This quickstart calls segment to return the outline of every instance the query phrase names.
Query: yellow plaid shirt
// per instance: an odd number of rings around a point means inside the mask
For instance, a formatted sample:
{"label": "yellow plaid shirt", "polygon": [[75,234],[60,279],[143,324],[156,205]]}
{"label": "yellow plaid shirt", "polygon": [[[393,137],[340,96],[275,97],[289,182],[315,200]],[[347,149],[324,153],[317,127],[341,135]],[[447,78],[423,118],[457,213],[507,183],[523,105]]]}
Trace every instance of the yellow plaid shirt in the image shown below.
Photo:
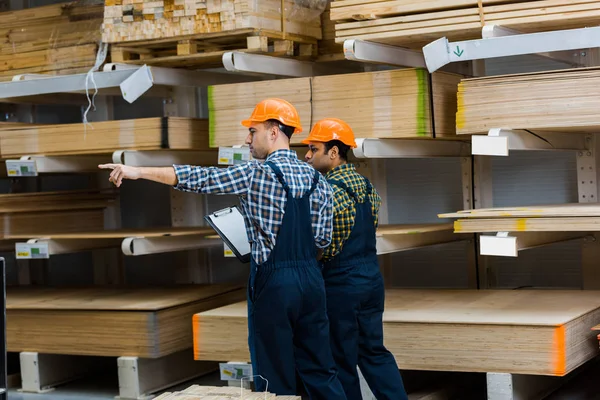
{"label": "yellow plaid shirt", "polygon": [[[344,243],[349,237],[353,228],[356,214],[356,209],[354,201],[348,194],[346,190],[332,184],[333,194],[333,231],[331,245],[324,250],[323,259],[325,261],[339,254],[343,248]],[[352,190],[356,193],[361,203],[364,202],[367,189],[364,178],[356,172],[354,164],[343,164],[328,172],[325,176],[327,180],[334,180],[343,182]],[[372,210],[376,228],[378,224],[378,214],[381,203],[381,199],[374,187],[369,197],[372,206]]]}

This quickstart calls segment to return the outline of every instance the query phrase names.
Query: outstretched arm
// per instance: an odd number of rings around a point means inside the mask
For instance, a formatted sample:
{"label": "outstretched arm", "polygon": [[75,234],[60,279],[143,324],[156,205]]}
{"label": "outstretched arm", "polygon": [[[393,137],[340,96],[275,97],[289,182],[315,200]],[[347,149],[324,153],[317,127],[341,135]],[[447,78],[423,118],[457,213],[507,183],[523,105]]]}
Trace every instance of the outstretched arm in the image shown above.
{"label": "outstretched arm", "polygon": [[173,167],[135,167],[118,164],[103,164],[98,166],[101,169],[112,169],[108,180],[112,182],[119,188],[122,183],[123,179],[137,180],[138,179],[144,179],[172,186],[177,185],[178,181],[175,171]]}

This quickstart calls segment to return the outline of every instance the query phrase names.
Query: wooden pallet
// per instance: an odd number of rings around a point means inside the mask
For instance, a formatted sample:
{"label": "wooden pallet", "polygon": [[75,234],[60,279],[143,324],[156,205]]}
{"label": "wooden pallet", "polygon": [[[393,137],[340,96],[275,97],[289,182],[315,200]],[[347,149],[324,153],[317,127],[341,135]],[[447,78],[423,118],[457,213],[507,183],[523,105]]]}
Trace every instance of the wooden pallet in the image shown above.
{"label": "wooden pallet", "polygon": [[222,55],[226,52],[231,50],[256,53],[267,53],[272,56],[291,57],[302,59],[310,59],[317,56],[317,39],[278,32],[252,29],[239,29],[233,31],[192,35],[160,39],[131,42],[124,44],[111,46],[111,58],[112,62],[139,64],[144,64],[167,67],[193,67],[200,66],[209,67],[222,65]]}

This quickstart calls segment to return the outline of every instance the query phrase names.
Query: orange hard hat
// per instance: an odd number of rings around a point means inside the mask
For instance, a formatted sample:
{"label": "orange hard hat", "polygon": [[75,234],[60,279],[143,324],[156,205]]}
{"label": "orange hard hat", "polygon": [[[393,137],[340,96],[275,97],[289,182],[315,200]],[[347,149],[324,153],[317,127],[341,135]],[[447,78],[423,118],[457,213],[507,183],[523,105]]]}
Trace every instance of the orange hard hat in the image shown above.
{"label": "orange hard hat", "polygon": [[308,144],[311,142],[321,142],[325,143],[333,140],[337,140],[355,149],[357,146],[352,128],[345,122],[339,119],[333,118],[327,118],[319,121],[314,125],[308,137],[301,142],[304,144]]}
{"label": "orange hard hat", "polygon": [[285,100],[276,98],[270,98],[264,100],[257,104],[250,118],[242,121],[242,125],[246,127],[250,127],[252,123],[263,122],[273,119],[278,121],[284,125],[295,128],[293,133],[298,133],[302,132],[302,127],[300,123],[300,118],[298,113],[294,106]]}

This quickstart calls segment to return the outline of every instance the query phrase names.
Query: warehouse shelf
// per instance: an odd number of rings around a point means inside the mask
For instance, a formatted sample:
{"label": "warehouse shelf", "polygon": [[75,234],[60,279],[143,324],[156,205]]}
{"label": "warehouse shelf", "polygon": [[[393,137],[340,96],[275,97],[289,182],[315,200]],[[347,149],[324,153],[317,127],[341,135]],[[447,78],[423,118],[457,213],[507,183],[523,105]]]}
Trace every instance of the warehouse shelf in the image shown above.
{"label": "warehouse shelf", "polygon": [[508,156],[511,150],[521,151],[532,150],[588,150],[592,144],[592,136],[584,133],[570,133],[566,134],[550,132],[533,132],[525,130],[516,130],[497,128],[489,129],[488,135],[475,135],[471,136],[472,145],[471,149],[473,155],[502,156]]}
{"label": "warehouse shelf", "polygon": [[371,138],[356,138],[357,148],[353,150],[354,156],[360,159],[379,158],[417,158],[440,157],[461,157],[470,155],[470,145],[467,137],[462,140],[448,139],[437,139],[427,138],[423,139],[415,138],[405,139],[399,138],[379,139]]}
{"label": "warehouse shelf", "polygon": [[24,156],[19,159],[4,161],[6,175],[10,177],[35,176],[46,173],[71,173],[96,172],[98,168],[98,164],[107,163],[110,159],[110,155],[89,155],[67,156]]}
{"label": "warehouse shelf", "polygon": [[170,166],[174,164],[185,164],[205,166],[212,166],[218,164],[218,151],[216,150],[202,151],[168,150],[145,151],[123,150],[115,151],[112,155],[112,162],[114,163],[138,167],[155,167]]}
{"label": "warehouse shelf", "polygon": [[403,48],[395,46],[382,44],[356,39],[344,40],[343,46],[344,55],[347,60],[408,67],[425,68],[426,66],[424,56],[422,52]]}
{"label": "warehouse shelf", "polygon": [[20,75],[8,82],[0,82],[0,99],[10,99],[51,94],[78,92],[83,92],[87,89],[93,92],[96,87],[98,90],[118,88],[125,99],[134,100],[154,86],[188,86],[192,87],[205,86],[217,83],[230,83],[246,81],[247,77],[234,74],[205,71],[200,72],[181,69],[166,68],[145,66],[138,67],[126,66],[115,64],[107,64],[102,71],[93,72],[93,80],[84,73],[80,74],[48,76],[38,75]]}
{"label": "warehouse shelf", "polygon": [[143,230],[120,230],[96,232],[83,232],[41,235],[36,238],[32,235],[11,235],[10,240],[29,239],[24,242],[15,242],[14,247],[18,259],[47,259],[54,255],[73,253],[98,249],[115,248],[120,247],[124,255],[135,256],[207,248],[222,245],[221,241],[211,228],[174,228]]}
{"label": "warehouse shelf", "polygon": [[453,232],[452,224],[441,224],[398,225],[381,225],[377,232],[377,254],[381,255],[410,250],[428,246],[472,239],[472,235],[458,235]]}
{"label": "warehouse shelf", "polygon": [[575,50],[600,47],[600,27],[594,27],[554,31],[511,35],[499,36],[488,30],[483,39],[450,42],[445,36],[422,47],[428,70],[432,73],[446,65],[455,62],[479,60],[503,57]]}

